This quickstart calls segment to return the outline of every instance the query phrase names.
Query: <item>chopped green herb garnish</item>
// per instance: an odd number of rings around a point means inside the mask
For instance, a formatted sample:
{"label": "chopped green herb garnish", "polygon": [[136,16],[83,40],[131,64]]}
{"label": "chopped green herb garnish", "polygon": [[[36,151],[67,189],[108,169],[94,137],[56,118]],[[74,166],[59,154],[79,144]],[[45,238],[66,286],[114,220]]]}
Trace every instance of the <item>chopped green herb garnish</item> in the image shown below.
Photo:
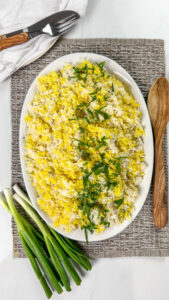
{"label": "chopped green herb garnish", "polygon": [[106,95],[104,95],[104,100],[107,101],[109,97]]}
{"label": "chopped green herb garnish", "polygon": [[116,171],[119,175],[121,172],[121,165],[120,160],[128,157],[123,156],[125,157],[122,156],[120,157],[118,157],[113,160],[109,160],[109,162],[113,164],[116,168]]}
{"label": "chopped green herb garnish", "polygon": [[101,140],[96,141],[98,142],[98,146],[97,144],[96,149],[98,149],[102,147],[102,146],[106,146],[107,145],[105,140],[107,139],[106,136],[103,136],[101,139]]}
{"label": "chopped green herb garnish", "polygon": [[94,114],[91,110],[91,109],[88,108],[87,110],[89,114],[90,114],[92,118],[94,118]]}
{"label": "chopped green herb garnish", "polygon": [[83,119],[85,116],[85,111],[83,109],[77,108],[75,112],[77,119]]}
{"label": "chopped green herb garnish", "polygon": [[102,160],[106,159],[105,158],[105,153],[102,153],[101,156]]}
{"label": "chopped green herb garnish", "polygon": [[114,182],[107,181],[106,186],[108,190],[113,187],[115,187],[119,184],[118,183],[117,181],[112,181]]}
{"label": "chopped green herb garnish", "polygon": [[87,106],[87,103],[83,102],[81,103],[78,105],[77,105],[76,109],[78,109],[83,108]]}
{"label": "chopped green herb garnish", "polygon": [[99,115],[103,116],[104,120],[104,121],[108,119],[110,119],[111,115],[110,115],[107,113],[101,110],[105,107],[107,106],[105,106],[103,107],[99,108],[101,109],[95,110],[96,117],[99,121]]}
{"label": "chopped green herb garnish", "polygon": [[103,61],[99,63],[96,63],[98,67],[102,70],[103,70],[103,68],[105,65],[105,61]]}
{"label": "chopped green herb garnish", "polygon": [[106,177],[109,178],[109,172],[108,165],[105,165],[105,167],[104,172]]}
{"label": "chopped green herb garnish", "polygon": [[82,157],[85,161],[86,160],[90,158],[90,153],[84,150],[82,150],[81,155],[82,153]]}
{"label": "chopped green herb garnish", "polygon": [[92,169],[92,171],[93,171],[95,175],[97,175],[104,172],[105,163],[103,162],[99,162],[99,163],[95,165]]}
{"label": "chopped green herb garnish", "polygon": [[88,234],[87,229],[88,228],[84,227],[85,235],[86,243],[88,243]]}
{"label": "chopped green herb garnish", "polygon": [[114,92],[114,87],[113,82],[111,88],[112,92]]}
{"label": "chopped green herb garnish", "polygon": [[92,168],[92,172],[96,175],[100,175],[98,174],[104,173],[107,178],[109,177],[109,174],[108,165],[103,161],[98,163]]}
{"label": "chopped green herb garnish", "polygon": [[77,67],[73,67],[74,72],[76,73],[80,73],[80,69]]}
{"label": "chopped green herb garnish", "polygon": [[85,146],[89,147],[89,144],[83,141],[76,139],[73,140],[78,141],[78,147],[81,146]]}
{"label": "chopped green herb garnish", "polygon": [[84,190],[86,187],[88,179],[92,173],[93,172],[88,173],[85,169],[85,175],[83,176],[83,180]]}
{"label": "chopped green herb garnish", "polygon": [[[84,173],[83,180],[83,184],[84,188],[83,189],[78,195],[79,204],[78,208],[82,210],[83,214],[87,216],[87,220],[86,224],[81,227],[85,230],[85,233],[86,241],[88,240],[87,233],[87,231],[93,232],[96,227],[92,219],[92,215],[91,213],[94,208],[98,209],[98,212],[100,216],[101,224],[104,224],[105,226],[109,226],[105,219],[106,217],[106,212],[108,212],[108,210],[100,203],[98,201],[101,191],[101,187],[100,183],[93,183],[90,181],[90,177],[94,170],[92,169],[91,173],[82,168],[81,169]],[[95,172],[96,170],[96,165],[95,167]]]}
{"label": "chopped green herb garnish", "polygon": [[102,109],[106,107],[106,105],[102,107],[96,110],[95,109],[95,113],[100,113],[101,110],[102,112]]}
{"label": "chopped green herb garnish", "polygon": [[110,162],[115,166],[117,174],[118,172],[118,175],[121,171],[121,165],[118,159],[114,159],[116,160],[109,160],[109,162]]}
{"label": "chopped green herb garnish", "polygon": [[93,92],[92,92],[88,94],[92,96],[97,94],[98,90],[98,88],[95,88],[97,89]]}
{"label": "chopped green herb garnish", "polygon": [[112,176],[117,177],[120,175],[116,173],[112,173]]}
{"label": "chopped green herb garnish", "polygon": [[85,82],[87,81],[88,71],[88,67],[86,63],[85,66],[82,68],[81,69],[77,67],[73,67],[74,73],[76,75],[69,77],[69,79],[73,78],[77,78],[79,80],[83,80]]}
{"label": "chopped green herb garnish", "polygon": [[105,217],[101,217],[101,222],[100,223],[108,227],[110,226],[110,222],[106,221],[105,222]]}
{"label": "chopped green herb garnish", "polygon": [[115,200],[114,202],[119,208],[121,206],[124,200],[124,198],[120,198],[119,200]]}
{"label": "chopped green herb garnish", "polygon": [[92,96],[92,99],[89,103],[89,104],[96,100],[97,100],[96,96]]}
{"label": "chopped green herb garnish", "polygon": [[70,80],[78,77],[76,76],[69,76],[68,79]]}
{"label": "chopped green herb garnish", "polygon": [[84,133],[85,132],[85,128],[84,128],[81,126],[79,126],[80,133]]}
{"label": "chopped green herb garnish", "polygon": [[89,119],[87,119],[89,118],[85,116],[85,118],[89,125],[91,123]]}

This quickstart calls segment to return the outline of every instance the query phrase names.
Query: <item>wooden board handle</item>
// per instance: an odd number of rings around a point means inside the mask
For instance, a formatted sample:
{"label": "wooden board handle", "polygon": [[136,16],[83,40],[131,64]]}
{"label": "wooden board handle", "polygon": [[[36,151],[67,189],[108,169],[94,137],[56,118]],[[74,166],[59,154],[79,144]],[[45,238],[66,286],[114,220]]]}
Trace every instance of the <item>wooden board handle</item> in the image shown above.
{"label": "wooden board handle", "polygon": [[27,33],[24,32],[10,37],[6,37],[6,35],[4,35],[0,36],[0,50],[2,50],[10,47],[16,45],[21,44],[29,40],[29,37]]}
{"label": "wooden board handle", "polygon": [[154,175],[154,191],[153,189],[154,197],[154,202],[153,215],[154,223],[158,228],[162,228],[167,224],[168,218],[168,207],[167,203],[168,201],[167,196],[166,183],[165,172],[163,154],[163,138],[164,132],[163,132],[158,131],[155,135],[155,154]]}

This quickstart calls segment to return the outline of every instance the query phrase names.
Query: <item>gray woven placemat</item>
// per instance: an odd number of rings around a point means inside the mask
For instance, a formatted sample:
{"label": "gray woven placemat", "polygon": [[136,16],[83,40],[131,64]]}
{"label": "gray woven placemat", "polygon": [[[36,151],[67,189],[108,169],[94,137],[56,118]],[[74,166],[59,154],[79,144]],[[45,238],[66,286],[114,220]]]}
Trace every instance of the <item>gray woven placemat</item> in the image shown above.
{"label": "gray woven placemat", "polygon": [[[58,42],[48,53],[33,63],[17,71],[12,77],[12,101],[11,105],[12,117],[12,183],[19,183],[24,187],[20,164],[18,142],[18,133],[20,114],[26,93],[31,83],[37,74],[48,64],[57,58],[63,55],[74,52],[92,52],[102,54],[115,60],[123,66],[131,75],[135,79],[145,98],[146,98],[151,85],[157,77],[164,76],[165,72],[164,53],[164,44],[162,40],[143,40],[101,39],[89,39],[67,40],[63,39]],[[141,211],[135,220],[124,232],[113,238],[99,242],[92,242],[87,245],[84,243],[80,243],[81,247],[92,257],[128,256],[169,256],[169,225],[161,230],[155,228],[152,221],[152,186],[146,201]],[[13,249],[14,257],[24,257],[25,255],[17,234],[15,223],[12,223],[13,239]],[[167,142],[165,138],[164,144],[165,156],[165,164],[167,167]]]}

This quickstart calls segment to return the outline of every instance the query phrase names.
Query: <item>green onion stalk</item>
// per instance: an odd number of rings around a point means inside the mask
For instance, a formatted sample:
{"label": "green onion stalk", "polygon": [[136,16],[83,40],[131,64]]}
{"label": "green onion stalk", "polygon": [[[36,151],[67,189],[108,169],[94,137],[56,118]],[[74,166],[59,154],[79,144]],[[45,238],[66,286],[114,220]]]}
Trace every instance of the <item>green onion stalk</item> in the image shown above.
{"label": "green onion stalk", "polygon": [[[0,203],[13,217],[17,226],[19,237],[25,251],[29,259],[33,269],[42,286],[48,299],[52,296],[52,291],[56,290],[58,294],[62,293],[64,287],[67,291],[71,291],[70,280],[70,276],[78,286],[80,285],[81,279],[72,261],[74,262],[86,270],[91,270],[91,265],[88,259],[74,242],[58,233],[43,221],[35,210],[27,195],[23,192],[19,186],[15,185],[12,189],[16,192],[13,196],[9,188],[4,189],[0,196]],[[19,213],[15,205],[14,200],[22,207],[23,211],[27,213],[35,225],[33,225]]]}

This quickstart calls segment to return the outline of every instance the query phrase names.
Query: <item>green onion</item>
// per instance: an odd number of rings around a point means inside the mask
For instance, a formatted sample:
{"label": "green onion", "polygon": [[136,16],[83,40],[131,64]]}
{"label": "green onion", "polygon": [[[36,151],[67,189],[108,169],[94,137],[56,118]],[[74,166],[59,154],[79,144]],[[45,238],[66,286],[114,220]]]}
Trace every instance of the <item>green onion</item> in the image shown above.
{"label": "green onion", "polygon": [[106,62],[104,61],[103,61],[99,63],[96,63],[97,66],[102,70],[103,70],[103,68]]}
{"label": "green onion", "polygon": [[114,201],[114,202],[119,208],[121,206],[124,200],[124,198],[120,198],[120,199]]}
{"label": "green onion", "polygon": [[59,260],[58,255],[60,258],[64,263],[67,269],[72,271],[72,275],[73,279],[76,278],[75,282],[79,285],[81,280],[80,279],[77,275],[75,270],[71,263],[66,259],[64,254],[63,249],[61,249],[58,243],[54,240],[52,234],[51,236],[50,231],[47,231],[47,228],[38,215],[32,208],[17,195],[15,193],[14,198],[24,209],[32,218],[37,225],[41,231],[44,237],[47,248],[52,259],[54,265],[58,271],[63,283],[68,291],[69,289],[70,291],[70,287],[68,287],[68,282],[69,280],[66,273],[65,273]]}
{"label": "green onion", "polygon": [[110,119],[111,115],[101,110],[107,106],[102,106],[104,107],[99,108],[101,109],[95,110],[96,117],[99,121],[99,115],[103,116],[104,120],[104,121]]}
{"label": "green onion", "polygon": [[88,108],[87,110],[89,114],[90,114],[93,119],[94,117],[94,115],[92,111],[90,111],[92,110]]}
{"label": "green onion", "polygon": [[[59,283],[55,275],[51,266],[46,258],[45,252],[43,252],[39,245],[38,241],[36,237],[32,232],[28,231],[21,220],[20,215],[17,210],[14,204],[14,202],[11,193],[9,189],[4,189],[4,194],[12,214],[16,223],[19,235],[23,235],[22,236],[29,247],[33,252],[37,258],[41,266],[45,272],[49,280],[58,293],[62,293],[62,288]],[[37,213],[30,207],[29,207],[32,211],[32,215]],[[40,224],[41,230],[43,224]],[[28,205],[25,201],[25,205],[28,206]],[[17,197],[21,199],[19,195]]]}
{"label": "green onion", "polygon": [[28,197],[16,183],[13,187],[13,189],[16,193],[17,194],[23,199],[31,206],[33,207],[33,206]]}
{"label": "green onion", "polygon": [[[10,189],[4,189],[3,193],[0,194],[0,203],[13,217],[16,223],[19,236],[22,244],[29,259],[34,271],[42,286],[48,299],[52,296],[52,291],[51,287],[59,293],[63,292],[62,286],[64,286],[67,291],[71,291],[69,276],[68,278],[67,271],[78,286],[81,282],[81,279],[74,266],[71,261],[71,259],[86,270],[91,270],[91,265],[88,259],[74,243],[67,238],[63,237],[43,221],[34,209],[28,197],[17,184],[13,188],[16,193],[12,196]],[[15,206],[13,199],[17,201],[22,207],[25,212],[29,215],[36,225],[36,227],[30,223],[20,214]]]}
{"label": "green onion", "polygon": [[84,227],[85,235],[86,243],[88,243],[88,234],[87,229],[88,228]]}
{"label": "green onion", "polygon": [[85,175],[83,177],[83,183],[85,189],[87,184],[88,179],[92,173],[93,172],[88,173],[85,169]]}
{"label": "green onion", "polygon": [[101,138],[102,139],[97,141],[98,143],[98,145],[96,147],[97,150],[103,146],[106,146],[107,145],[105,141],[107,139],[106,136],[104,136]]}
{"label": "green onion", "polygon": [[89,118],[85,116],[85,119],[89,125],[91,123],[89,119],[87,119]]}
{"label": "green onion", "polygon": [[82,251],[79,252],[79,248],[72,244],[70,240],[65,238],[65,239],[54,230],[51,227],[51,230],[53,234],[65,251],[69,256],[71,258],[77,263],[87,270],[91,270],[91,265],[88,260],[87,256],[86,256],[80,252]]}
{"label": "green onion", "polygon": [[108,181],[107,180],[106,186],[108,189],[109,190],[112,186],[115,187],[118,185],[118,181],[112,181],[114,182]]}

